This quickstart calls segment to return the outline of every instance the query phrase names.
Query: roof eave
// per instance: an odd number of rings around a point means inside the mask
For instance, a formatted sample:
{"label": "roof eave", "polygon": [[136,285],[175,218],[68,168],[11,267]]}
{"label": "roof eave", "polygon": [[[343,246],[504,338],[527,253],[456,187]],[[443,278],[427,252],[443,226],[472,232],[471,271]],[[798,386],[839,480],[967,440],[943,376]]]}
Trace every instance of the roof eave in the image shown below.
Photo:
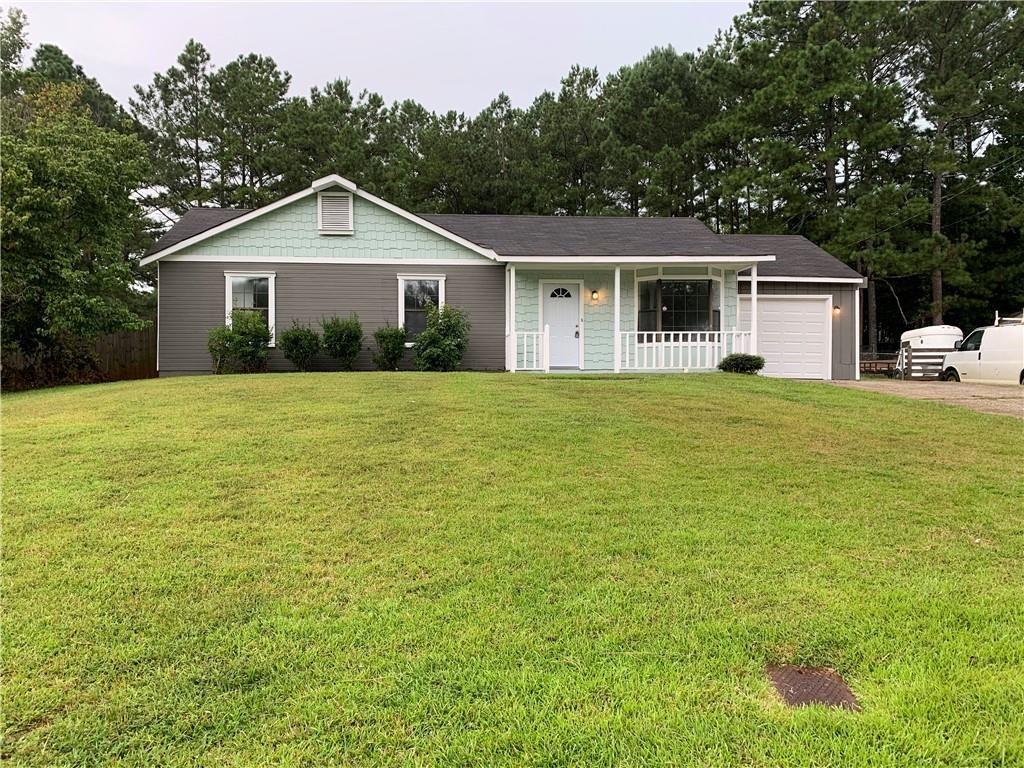
{"label": "roof eave", "polygon": [[735,254],[653,256],[628,256],[612,255],[590,256],[562,255],[558,256],[514,255],[498,253],[498,257],[501,261],[519,264],[562,264],[585,265],[592,264],[625,265],[656,265],[668,263],[695,264],[715,263],[713,264],[728,263],[742,264],[746,267],[755,263],[774,262],[776,257],[770,254],[747,255]]}

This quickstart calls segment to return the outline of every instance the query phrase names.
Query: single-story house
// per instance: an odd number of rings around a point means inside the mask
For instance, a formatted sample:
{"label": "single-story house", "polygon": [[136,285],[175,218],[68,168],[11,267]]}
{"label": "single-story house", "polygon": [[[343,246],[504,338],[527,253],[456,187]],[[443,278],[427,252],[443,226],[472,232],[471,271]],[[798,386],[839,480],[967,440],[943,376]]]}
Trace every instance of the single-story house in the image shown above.
{"label": "single-story house", "polygon": [[[334,175],[319,179],[304,190],[255,210],[195,208],[184,214],[141,261],[158,267],[158,368],[161,375],[205,373],[212,369],[206,341],[211,328],[229,322],[233,308],[263,312],[274,335],[296,322],[316,326],[323,317],[358,314],[367,338],[356,365],[371,368],[373,330],[386,325],[406,327],[412,344],[424,325],[427,302],[456,305],[467,313],[472,326],[464,367],[477,370],[620,372],[709,370],[731,352],[757,353],[766,358],[765,374],[802,378],[849,379],[859,377],[859,274],[800,236],[717,235],[694,218],[587,217],[413,214],[367,192],[347,179]],[[291,369],[278,348],[270,350],[270,370]]]}

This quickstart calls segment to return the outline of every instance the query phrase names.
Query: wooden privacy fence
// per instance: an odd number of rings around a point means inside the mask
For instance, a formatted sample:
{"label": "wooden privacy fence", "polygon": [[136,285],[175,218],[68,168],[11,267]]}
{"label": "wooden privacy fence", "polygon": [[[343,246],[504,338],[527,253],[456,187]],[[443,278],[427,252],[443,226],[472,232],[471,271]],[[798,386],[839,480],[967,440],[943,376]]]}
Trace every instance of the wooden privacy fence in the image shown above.
{"label": "wooden privacy fence", "polygon": [[94,346],[99,370],[111,380],[124,380],[157,377],[157,332],[155,323],[142,331],[123,331],[98,338]]}
{"label": "wooden privacy fence", "polygon": [[[157,376],[157,331],[155,324],[141,331],[122,331],[99,337],[89,348],[96,360],[98,379],[110,381],[152,378]],[[3,368],[4,387],[9,388],[12,383],[16,389],[58,383],[59,381],[34,381],[31,372],[26,370],[28,362],[20,352],[4,353],[2,362]],[[78,381],[97,380],[95,376]]]}

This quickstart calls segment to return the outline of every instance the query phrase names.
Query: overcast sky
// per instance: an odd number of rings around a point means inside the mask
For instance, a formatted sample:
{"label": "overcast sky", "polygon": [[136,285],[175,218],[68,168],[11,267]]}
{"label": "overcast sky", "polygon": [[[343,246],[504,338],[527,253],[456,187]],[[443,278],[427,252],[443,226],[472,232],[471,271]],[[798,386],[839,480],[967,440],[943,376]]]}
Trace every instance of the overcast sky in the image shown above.
{"label": "overcast sky", "polygon": [[524,106],[545,89],[557,89],[560,79],[574,63],[598,67],[602,75],[639,59],[653,47],[671,45],[681,51],[708,47],[718,29],[728,27],[733,16],[743,11],[747,3],[605,4],[473,4],[215,3],[15,3],[29,15],[28,35],[33,46],[45,42],[57,44],[117,99],[126,104],[135,84],[150,82],[153,72],[167,70],[191,36],[205,44],[217,66],[249,51],[272,56],[292,77],[292,95],[307,94],[310,87],[338,78],[349,78],[355,90],[377,91],[388,101],[411,97],[435,112],[453,109],[476,114],[502,90],[519,106]]}

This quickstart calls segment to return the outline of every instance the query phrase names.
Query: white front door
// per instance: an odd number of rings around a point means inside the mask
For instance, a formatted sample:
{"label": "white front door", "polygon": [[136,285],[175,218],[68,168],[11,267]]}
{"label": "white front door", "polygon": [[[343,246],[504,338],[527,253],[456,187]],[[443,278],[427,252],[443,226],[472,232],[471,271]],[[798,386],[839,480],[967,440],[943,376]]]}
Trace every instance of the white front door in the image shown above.
{"label": "white front door", "polygon": [[542,284],[543,306],[543,323],[549,327],[550,337],[550,367],[579,368],[580,308],[579,285],[575,283],[550,283],[546,282]]}

